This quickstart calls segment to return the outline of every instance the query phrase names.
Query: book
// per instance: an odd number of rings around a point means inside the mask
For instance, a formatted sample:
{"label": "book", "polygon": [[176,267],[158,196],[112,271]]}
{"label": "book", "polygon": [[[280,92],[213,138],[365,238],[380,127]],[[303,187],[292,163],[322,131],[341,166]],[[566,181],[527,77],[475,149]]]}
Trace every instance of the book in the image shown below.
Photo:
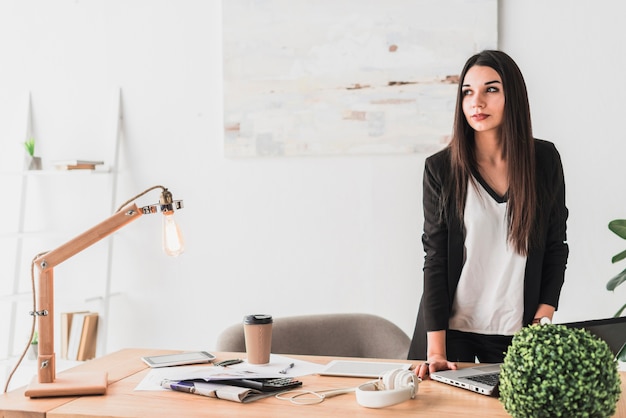
{"label": "book", "polygon": [[99,317],[97,313],[91,313],[86,315],[85,314],[82,330],[77,356],[77,361],[83,361],[93,359],[96,353],[97,329]]}
{"label": "book", "polygon": [[82,333],[82,329],[86,312],[75,312],[72,316],[70,330],[68,339],[67,356],[67,360],[75,360],[77,359],[79,344],[80,346],[80,340]]}
{"label": "book", "polygon": [[54,162],[55,167],[60,170],[95,170],[97,166],[105,164],[103,161],[81,160],[58,160]]}
{"label": "book", "polygon": [[60,316],[61,340],[60,338],[61,348],[61,359],[68,359],[68,347],[70,334],[72,325],[72,321],[74,314],[79,313],[85,313],[88,311],[82,311],[78,312],[62,312]]}
{"label": "book", "polygon": [[90,312],[75,312],[72,316],[67,348],[67,360],[78,360],[82,361],[95,356],[95,344],[97,328],[97,321],[98,313]]}
{"label": "book", "polygon": [[60,169],[71,170],[79,170],[84,169],[95,170],[96,166],[95,164],[77,164],[73,165],[69,165],[61,166]]}

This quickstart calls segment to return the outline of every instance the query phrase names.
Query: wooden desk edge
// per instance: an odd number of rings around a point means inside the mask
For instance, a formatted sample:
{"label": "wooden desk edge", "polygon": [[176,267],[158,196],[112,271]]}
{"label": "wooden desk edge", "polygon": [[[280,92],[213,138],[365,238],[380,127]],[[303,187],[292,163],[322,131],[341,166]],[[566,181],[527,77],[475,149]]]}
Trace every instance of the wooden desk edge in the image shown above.
{"label": "wooden desk edge", "polygon": [[[108,376],[107,381],[109,386],[136,373],[145,370],[148,366],[140,360],[140,356],[178,353],[183,350],[139,349],[131,348],[121,350],[99,358],[91,360],[60,373],[84,372],[108,370]],[[31,399],[25,395],[26,387],[21,387],[0,395],[0,417],[5,418],[45,418],[47,412],[78,398],[78,396],[42,398]]]}
{"label": "wooden desk edge", "polygon": [[[149,368],[141,359],[142,356],[176,353],[183,352],[181,350],[147,349],[130,348],[118,351],[94,360],[90,360],[63,373],[107,370],[109,374],[108,383],[112,384]],[[25,387],[0,395],[0,416],[4,418],[45,418],[47,413],[78,398],[79,397],[69,397],[30,399],[24,395]],[[294,358],[324,364],[330,361],[339,359],[365,361],[380,361],[406,363],[407,360],[373,359],[367,359],[348,357],[316,356],[300,355],[286,355]],[[617,405],[617,412],[615,417],[626,418],[626,372],[620,372],[622,393]],[[241,357],[243,353],[215,352],[218,361],[230,358]],[[408,360],[415,365],[421,362]]]}

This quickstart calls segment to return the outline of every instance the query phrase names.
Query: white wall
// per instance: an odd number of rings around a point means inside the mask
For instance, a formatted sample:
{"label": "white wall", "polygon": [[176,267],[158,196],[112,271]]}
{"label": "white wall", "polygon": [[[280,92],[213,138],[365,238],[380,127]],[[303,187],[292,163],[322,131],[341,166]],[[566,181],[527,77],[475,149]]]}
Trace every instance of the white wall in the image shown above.
{"label": "white wall", "polygon": [[613,0],[600,3],[581,1],[533,1],[500,1],[500,35],[501,47],[515,57],[525,75],[530,97],[535,136],[554,141],[561,153],[566,177],[567,201],[570,211],[568,230],[570,254],[558,318],[563,320],[607,317],[613,315],[626,301],[626,287],[622,286],[612,293],[605,289],[606,282],[626,267],[623,263],[611,265],[611,257],[626,248],[626,243],[607,229],[609,220],[626,218],[626,199],[623,168],[626,149],[623,109],[626,86],[622,81],[626,66],[623,41],[626,33],[622,18],[626,12],[626,4]]}
{"label": "white wall", "polygon": [[[155,183],[167,186],[187,207],[177,215],[186,237],[188,251],[177,259],[167,258],[160,253],[157,218],[142,219],[114,235],[113,291],[122,293],[112,299],[107,351],[133,346],[191,349],[213,349],[218,332],[250,312],[266,312],[278,316],[324,312],[371,312],[391,319],[411,335],[421,291],[421,179],[425,155],[234,160],[222,156],[221,7],[218,1],[25,0],[0,2],[0,49],[3,55],[0,71],[0,141],[3,155],[19,155],[26,93],[32,93],[35,131],[43,160],[73,157],[111,160],[116,88],[122,88],[125,138],[122,145],[118,204]],[[501,1],[500,46],[517,60],[529,84],[536,136],[554,141],[561,152],[567,176],[571,256],[558,320],[609,317],[626,299],[624,289],[612,296],[603,285],[620,267],[610,265],[610,257],[625,246],[605,228],[610,219],[622,217],[626,199],[620,188],[620,157],[626,147],[617,113],[626,89],[619,81],[626,65],[617,43],[625,34],[617,18],[626,8],[616,0],[599,8],[585,1]],[[87,281],[91,273],[73,271],[81,264],[73,258],[56,277],[57,295],[75,293],[62,275],[80,274]],[[67,239],[105,217],[100,211],[66,224]],[[77,193],[70,189],[67,198],[86,195],[76,208],[87,212],[106,185],[97,190]],[[75,309],[65,297],[56,310]],[[98,245],[93,254],[104,256],[106,245]],[[96,279],[90,284],[96,294],[102,286]],[[159,197],[155,193],[139,203],[150,203]]]}

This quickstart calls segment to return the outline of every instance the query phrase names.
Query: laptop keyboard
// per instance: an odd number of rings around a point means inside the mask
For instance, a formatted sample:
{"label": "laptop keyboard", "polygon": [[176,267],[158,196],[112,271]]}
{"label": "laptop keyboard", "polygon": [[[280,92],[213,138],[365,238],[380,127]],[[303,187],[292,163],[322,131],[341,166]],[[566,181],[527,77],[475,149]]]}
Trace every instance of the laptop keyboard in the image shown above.
{"label": "laptop keyboard", "polygon": [[492,386],[496,386],[498,384],[499,380],[499,373],[493,373],[489,374],[483,374],[471,376],[467,376],[466,378],[473,381],[484,384]]}

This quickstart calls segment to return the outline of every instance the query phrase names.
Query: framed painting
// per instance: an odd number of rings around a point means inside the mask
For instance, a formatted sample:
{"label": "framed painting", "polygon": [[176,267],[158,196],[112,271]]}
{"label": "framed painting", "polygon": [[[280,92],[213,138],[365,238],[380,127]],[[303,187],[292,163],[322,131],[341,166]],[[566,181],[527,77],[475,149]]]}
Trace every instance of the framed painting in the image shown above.
{"label": "framed painting", "polygon": [[466,59],[479,50],[497,48],[497,0],[390,0],[380,1],[338,0],[223,0],[223,22],[224,120],[224,151],[226,157],[268,157],[430,153],[444,146],[449,138],[455,106],[458,76]]}

